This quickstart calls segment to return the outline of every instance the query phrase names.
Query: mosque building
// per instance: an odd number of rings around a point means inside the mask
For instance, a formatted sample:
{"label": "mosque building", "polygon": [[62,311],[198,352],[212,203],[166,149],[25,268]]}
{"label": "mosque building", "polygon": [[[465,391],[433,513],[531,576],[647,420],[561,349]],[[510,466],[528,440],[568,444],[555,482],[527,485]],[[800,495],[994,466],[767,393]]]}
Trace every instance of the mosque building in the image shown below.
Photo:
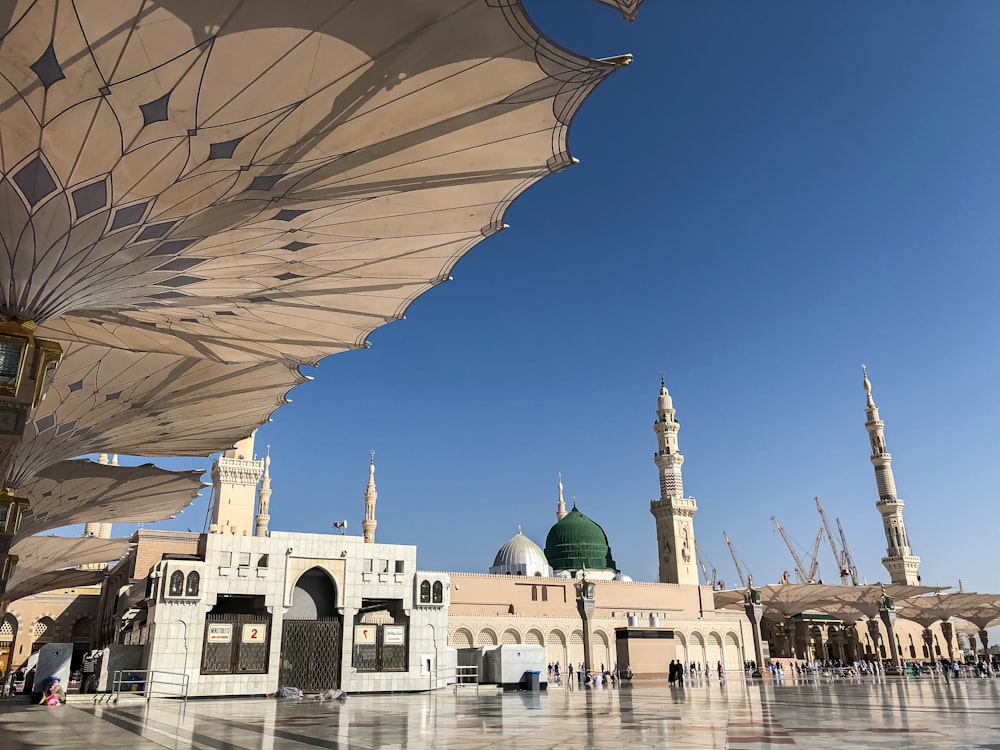
{"label": "mosque building", "polygon": [[449,644],[457,649],[517,644],[543,645],[549,662],[593,668],[618,666],[640,676],[664,675],[672,658],[738,670],[747,658],[744,644],[750,633],[743,613],[715,607],[711,586],[699,585],[693,558],[695,499],[684,496],[681,468],[684,460],[676,441],[679,428],[671,398],[662,376],[654,427],[658,448],[654,458],[660,477],[660,497],[649,504],[656,523],[659,583],[635,583],[617,567],[607,535],[600,525],[575,505],[567,512],[559,476],[556,521],[546,535],[544,550],[520,531],[500,548],[488,574],[450,572]]}
{"label": "mosque building", "polygon": [[[13,666],[45,642],[72,639],[76,650],[113,644],[132,649],[130,667],[189,675],[189,695],[260,695],[289,685],[312,691],[339,687],[351,692],[424,690],[445,685],[454,675],[460,651],[522,644],[542,647],[548,663],[590,669],[619,667],[641,678],[665,675],[671,659],[739,671],[748,660],[786,659],[931,658],[957,651],[956,633],[938,612],[907,610],[909,619],[895,618],[890,594],[900,600],[935,590],[915,584],[918,559],[910,549],[879,418],[866,372],[867,421],[888,547],[883,561],[892,578],[888,591],[869,586],[784,585],[762,587],[763,618],[750,619],[751,591],[718,591],[699,582],[693,561],[695,500],[684,493],[675,409],[662,376],[654,424],[660,496],[648,506],[655,520],[659,582],[634,582],[618,568],[605,530],[575,504],[567,511],[559,476],[555,518],[542,547],[520,530],[500,547],[486,573],[422,571],[418,566],[416,546],[377,543],[375,456],[371,454],[360,535],[290,533],[270,530],[271,456],[255,457],[253,436],[224,453],[212,467],[213,501],[209,533],[138,530],[129,553],[109,571],[102,589],[29,597],[12,605],[0,628],[0,649]],[[110,535],[110,528],[94,524],[84,533]]]}

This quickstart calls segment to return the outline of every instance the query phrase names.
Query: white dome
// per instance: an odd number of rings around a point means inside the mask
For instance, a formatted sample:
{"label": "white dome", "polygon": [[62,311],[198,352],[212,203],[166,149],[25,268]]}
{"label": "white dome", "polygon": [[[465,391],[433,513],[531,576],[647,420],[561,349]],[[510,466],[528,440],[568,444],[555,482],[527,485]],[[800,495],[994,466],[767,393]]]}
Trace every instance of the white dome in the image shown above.
{"label": "white dome", "polygon": [[614,581],[627,582],[633,582],[633,579],[629,576],[625,574],[620,571],[618,571],[615,575],[613,579]]}
{"label": "white dome", "polygon": [[493,566],[488,569],[491,574],[552,577],[552,570],[541,548],[519,530],[517,534],[501,547],[495,557]]}

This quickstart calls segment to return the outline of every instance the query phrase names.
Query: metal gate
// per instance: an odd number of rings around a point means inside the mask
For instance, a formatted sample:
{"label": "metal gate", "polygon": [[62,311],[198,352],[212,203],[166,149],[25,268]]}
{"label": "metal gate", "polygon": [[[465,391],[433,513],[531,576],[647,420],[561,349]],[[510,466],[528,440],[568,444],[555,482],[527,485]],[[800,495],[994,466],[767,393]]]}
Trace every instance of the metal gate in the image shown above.
{"label": "metal gate", "polygon": [[270,649],[270,614],[209,613],[206,618],[201,674],[268,673],[268,653]]}
{"label": "metal gate", "polygon": [[323,619],[319,620],[284,620],[283,627],[279,687],[297,687],[306,692],[316,692],[340,687],[340,670],[342,647],[342,625],[339,619]]}

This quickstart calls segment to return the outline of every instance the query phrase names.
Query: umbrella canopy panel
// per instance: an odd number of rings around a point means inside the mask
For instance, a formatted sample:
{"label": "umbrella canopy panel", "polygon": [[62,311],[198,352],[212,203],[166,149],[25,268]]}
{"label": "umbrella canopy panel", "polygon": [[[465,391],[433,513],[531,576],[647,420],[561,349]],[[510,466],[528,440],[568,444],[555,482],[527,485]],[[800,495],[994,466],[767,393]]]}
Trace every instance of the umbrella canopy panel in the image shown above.
{"label": "umbrella canopy panel", "polygon": [[14,542],[57,527],[90,522],[131,523],[150,523],[171,518],[190,504],[205,485],[201,481],[202,471],[172,472],[148,464],[135,467],[114,466],[83,460],[61,462],[46,468],[20,488],[19,495],[29,501],[29,507],[14,538]]}
{"label": "umbrella canopy panel", "polygon": [[0,169],[0,200],[5,208],[0,235],[8,250],[0,261],[0,312],[42,324],[41,337],[237,362],[284,358],[308,362],[359,345],[374,327],[399,317],[415,297],[441,280],[470,247],[499,228],[509,202],[535,181],[574,162],[567,147],[568,124],[586,95],[629,57],[598,61],[574,55],[541,36],[518,2],[490,3],[449,0],[300,3],[192,2],[75,3],[59,0],[25,4],[12,13],[0,45]]}

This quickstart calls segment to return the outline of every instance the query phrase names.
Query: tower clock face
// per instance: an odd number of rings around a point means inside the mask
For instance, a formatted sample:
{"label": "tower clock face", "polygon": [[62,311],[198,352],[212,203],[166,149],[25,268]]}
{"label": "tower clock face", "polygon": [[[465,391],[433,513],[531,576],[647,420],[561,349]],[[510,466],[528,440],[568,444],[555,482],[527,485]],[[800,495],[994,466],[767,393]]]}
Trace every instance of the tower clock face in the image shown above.
{"label": "tower clock face", "polygon": [[17,432],[20,413],[19,409],[7,407],[0,407],[0,434],[13,434]]}

